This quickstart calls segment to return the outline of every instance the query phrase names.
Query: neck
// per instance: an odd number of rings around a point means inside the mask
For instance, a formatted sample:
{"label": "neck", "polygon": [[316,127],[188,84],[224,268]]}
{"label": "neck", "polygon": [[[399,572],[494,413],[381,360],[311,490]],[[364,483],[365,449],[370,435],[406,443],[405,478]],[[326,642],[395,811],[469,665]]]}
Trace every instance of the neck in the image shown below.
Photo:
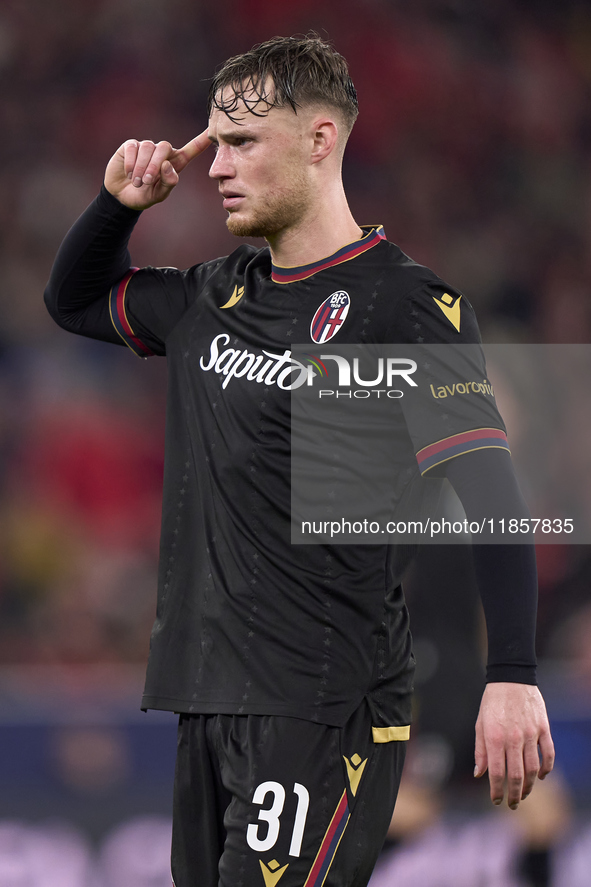
{"label": "neck", "polygon": [[322,200],[315,203],[298,223],[272,236],[267,237],[270,248],[273,263],[278,266],[289,267],[312,263],[332,254],[344,246],[362,237],[364,233],[355,221],[349,208],[343,188],[339,181],[339,186],[335,188],[332,194],[323,193]]}

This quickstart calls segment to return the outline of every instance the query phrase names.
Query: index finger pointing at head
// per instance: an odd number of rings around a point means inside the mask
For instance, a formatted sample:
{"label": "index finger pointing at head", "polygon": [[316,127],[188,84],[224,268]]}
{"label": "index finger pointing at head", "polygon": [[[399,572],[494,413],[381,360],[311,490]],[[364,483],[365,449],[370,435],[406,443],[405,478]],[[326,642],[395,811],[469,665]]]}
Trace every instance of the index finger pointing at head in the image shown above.
{"label": "index finger pointing at head", "polygon": [[174,151],[170,159],[178,173],[187,166],[193,159],[201,154],[211,145],[211,141],[208,137],[208,128],[181,148]]}

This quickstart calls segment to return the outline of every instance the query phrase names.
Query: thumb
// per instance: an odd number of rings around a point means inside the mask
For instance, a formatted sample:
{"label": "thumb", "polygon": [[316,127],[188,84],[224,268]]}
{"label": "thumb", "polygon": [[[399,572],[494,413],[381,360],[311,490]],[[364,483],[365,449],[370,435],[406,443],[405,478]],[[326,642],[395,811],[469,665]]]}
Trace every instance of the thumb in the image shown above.
{"label": "thumb", "polygon": [[153,193],[154,197],[153,202],[158,203],[164,201],[169,195],[174,187],[178,184],[179,176],[170,161],[166,160],[161,164],[159,178],[155,184]]}
{"label": "thumb", "polygon": [[161,170],[161,183],[167,187],[173,187],[179,182],[179,175],[171,163],[167,159],[162,163]]}

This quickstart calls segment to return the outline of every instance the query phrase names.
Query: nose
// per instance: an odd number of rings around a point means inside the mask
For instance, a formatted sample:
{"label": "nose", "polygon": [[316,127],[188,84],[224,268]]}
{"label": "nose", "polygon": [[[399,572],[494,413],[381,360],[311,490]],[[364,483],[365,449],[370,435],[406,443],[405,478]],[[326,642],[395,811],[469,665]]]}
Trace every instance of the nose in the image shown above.
{"label": "nose", "polygon": [[217,150],[215,158],[209,170],[209,176],[213,179],[222,180],[220,179],[233,178],[235,175],[235,170],[232,163],[228,146],[220,145]]}

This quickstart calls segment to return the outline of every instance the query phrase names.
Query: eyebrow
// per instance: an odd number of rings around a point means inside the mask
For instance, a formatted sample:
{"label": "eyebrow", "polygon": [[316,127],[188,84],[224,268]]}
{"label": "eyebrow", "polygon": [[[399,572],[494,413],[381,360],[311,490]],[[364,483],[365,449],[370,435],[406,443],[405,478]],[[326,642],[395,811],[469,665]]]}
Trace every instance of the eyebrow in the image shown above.
{"label": "eyebrow", "polygon": [[[235,130],[221,134],[221,138],[226,141],[236,139],[255,138],[256,134],[251,130],[246,128],[243,130]],[[214,144],[218,144],[218,140],[215,136],[208,135],[209,140]]]}

